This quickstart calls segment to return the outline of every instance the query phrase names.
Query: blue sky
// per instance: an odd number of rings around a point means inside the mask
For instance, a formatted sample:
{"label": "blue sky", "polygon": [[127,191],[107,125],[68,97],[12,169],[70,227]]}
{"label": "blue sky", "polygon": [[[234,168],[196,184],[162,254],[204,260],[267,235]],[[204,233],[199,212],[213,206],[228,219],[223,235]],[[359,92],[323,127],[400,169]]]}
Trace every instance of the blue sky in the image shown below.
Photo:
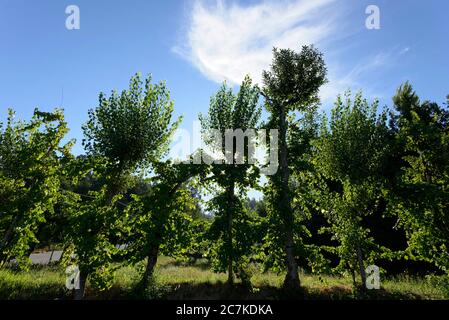
{"label": "blue sky", "polygon": [[[73,151],[81,154],[81,125],[87,120],[87,110],[96,106],[98,93],[125,89],[130,78],[135,72],[151,73],[156,81],[165,79],[175,101],[176,115],[184,115],[183,127],[189,130],[198,113],[207,111],[209,98],[218,88],[220,82],[226,79],[230,84],[237,84],[247,72],[258,82],[262,70],[270,64],[272,46],[299,48],[304,44],[314,43],[324,54],[329,70],[329,84],[322,90],[323,110],[328,110],[336,94],[349,88],[356,90],[363,88],[368,98],[378,97],[382,105],[389,104],[397,86],[405,80],[410,80],[422,98],[443,102],[449,91],[449,64],[447,60],[449,49],[447,15],[449,11],[449,2],[445,0],[379,0],[215,1],[74,0],[70,1],[40,0],[0,0],[0,118],[4,119],[8,107],[14,108],[19,118],[28,119],[35,107],[50,110],[61,105],[62,89],[64,93],[63,105],[71,131],[69,137],[79,140]],[[81,30],[65,29],[66,6],[76,4],[81,10]],[[371,4],[379,6],[381,29],[369,30],[365,27],[366,7]]]}

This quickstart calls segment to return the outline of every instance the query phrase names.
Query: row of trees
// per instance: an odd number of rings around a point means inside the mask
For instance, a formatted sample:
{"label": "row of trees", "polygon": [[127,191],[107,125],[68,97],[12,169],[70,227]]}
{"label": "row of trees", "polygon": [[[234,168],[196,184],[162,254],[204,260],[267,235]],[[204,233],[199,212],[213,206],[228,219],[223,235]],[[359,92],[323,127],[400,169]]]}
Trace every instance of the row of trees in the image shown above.
{"label": "row of trees", "polygon": [[[275,49],[271,70],[263,72],[263,86],[259,89],[247,76],[236,94],[225,83],[211,99],[208,113],[199,117],[203,130],[217,129],[225,135],[226,130],[258,128],[277,129],[279,133],[279,169],[264,186],[259,185],[260,166],[255,164],[174,164],[166,159],[171,137],[181,120],[172,118],[174,104],[165,83],[153,84],[150,77],[143,82],[138,74],[132,78],[129,89],[120,93],[100,94],[98,106],[89,111],[89,119],[83,127],[86,155],[75,157],[69,152],[73,142],[61,144],[68,130],[61,110],[45,113],[36,110],[30,122],[15,121],[12,110],[0,128],[0,263],[5,266],[12,258],[25,269],[29,262],[28,256],[38,242],[60,241],[64,247],[63,263],[79,265],[81,286],[74,297],[82,299],[87,278],[98,289],[108,289],[114,281],[114,271],[121,263],[134,264],[146,261],[141,283],[143,289],[147,288],[159,255],[163,254],[179,258],[208,257],[215,272],[228,272],[228,285],[233,286],[236,276],[246,285],[250,285],[249,263],[260,262],[264,268],[286,273],[284,287],[290,292],[300,288],[298,266],[317,272],[349,272],[355,281],[357,273],[364,288],[366,265],[377,261],[407,258],[429,262],[449,274],[449,113],[446,107],[427,101],[421,101],[408,83],[401,86],[393,99],[394,107],[380,111],[376,101],[371,104],[359,93],[354,96],[350,93],[338,97],[329,119],[318,114],[320,88],[326,81],[326,67],[321,53],[311,46],[304,46],[300,52]],[[370,228],[373,220],[406,235],[407,245],[400,249],[380,243]],[[250,188],[263,190],[264,198],[254,205],[246,200]],[[212,146],[234,160],[238,156],[236,148],[227,149],[224,143]],[[213,196],[202,207],[199,193],[205,187]],[[328,234],[329,242],[316,241],[318,234]],[[261,122],[262,105],[268,113],[267,121]]]}

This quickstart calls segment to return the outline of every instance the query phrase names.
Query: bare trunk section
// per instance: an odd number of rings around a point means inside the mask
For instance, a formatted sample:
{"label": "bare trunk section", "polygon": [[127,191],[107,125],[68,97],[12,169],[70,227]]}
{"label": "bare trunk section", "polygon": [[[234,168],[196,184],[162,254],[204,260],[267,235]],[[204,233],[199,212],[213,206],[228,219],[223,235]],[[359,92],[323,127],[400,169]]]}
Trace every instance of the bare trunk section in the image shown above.
{"label": "bare trunk section", "polygon": [[233,205],[234,198],[233,200],[234,195],[235,183],[232,181],[228,191],[229,204],[227,212],[228,236],[227,242],[228,242],[228,278],[227,283],[229,286],[233,286],[234,282],[233,265],[233,241],[232,243],[233,237],[232,233],[233,227],[233,213],[234,203]]}
{"label": "bare trunk section", "polygon": [[79,279],[79,288],[75,290],[74,296],[74,300],[83,300],[85,296],[85,288],[87,279],[87,275],[85,272],[81,272],[80,270]]}
{"label": "bare trunk section", "polygon": [[361,279],[362,285],[362,290],[365,290],[366,288],[366,275],[364,263],[363,258],[363,254],[362,249],[360,245],[357,245],[357,258],[359,266]]}
{"label": "bare trunk section", "polygon": [[290,176],[288,164],[287,133],[287,123],[285,107],[281,107],[280,118],[280,163],[281,185],[281,205],[284,212],[280,212],[283,220],[285,235],[285,243],[286,263],[287,273],[284,282],[284,288],[288,290],[296,290],[300,288],[300,281],[298,271],[298,266],[295,259],[294,245],[293,226],[294,221],[293,216],[293,211],[291,205],[289,189],[289,176]]}
{"label": "bare trunk section", "polygon": [[356,274],[354,268],[353,268],[350,266],[349,266],[352,278],[354,288],[355,288],[357,284],[356,279]]}
{"label": "bare trunk section", "polygon": [[54,252],[54,250],[52,250],[50,255],[48,264],[51,264]]}
{"label": "bare trunk section", "polygon": [[159,250],[159,245],[156,245],[151,248],[149,253],[148,256],[147,265],[141,283],[144,290],[147,288],[151,281],[154,273],[154,269],[157,263]]}
{"label": "bare trunk section", "polygon": [[288,230],[286,236],[286,261],[287,273],[283,285],[285,289],[290,290],[295,290],[299,289],[300,285],[300,281],[298,271],[298,266],[295,259],[294,248],[293,236],[291,230]]}

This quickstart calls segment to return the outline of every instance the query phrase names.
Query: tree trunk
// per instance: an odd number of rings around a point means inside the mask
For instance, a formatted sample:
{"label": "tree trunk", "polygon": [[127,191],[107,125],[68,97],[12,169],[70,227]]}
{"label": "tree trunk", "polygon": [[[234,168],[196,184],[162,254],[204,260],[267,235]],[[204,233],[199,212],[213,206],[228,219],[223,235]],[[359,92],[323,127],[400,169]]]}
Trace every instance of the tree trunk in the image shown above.
{"label": "tree trunk", "polygon": [[9,242],[12,238],[14,229],[19,219],[20,218],[18,214],[17,214],[9,226],[4,236],[0,245],[0,249],[2,249],[6,248]]}
{"label": "tree trunk", "polygon": [[157,262],[159,250],[159,245],[154,245],[150,250],[147,260],[147,264],[142,280],[142,288],[145,290],[148,286],[152,278],[154,273],[154,269]]}
{"label": "tree trunk", "polygon": [[52,250],[50,255],[48,264],[50,265],[51,264],[54,252],[54,250]]}
{"label": "tree trunk", "polygon": [[353,283],[354,289],[357,285],[356,280],[356,276],[354,268],[349,264],[348,263],[348,267],[351,273]]}
{"label": "tree trunk", "polygon": [[361,279],[362,283],[362,290],[365,290],[366,288],[366,275],[364,263],[363,258],[363,253],[360,244],[358,244],[357,247],[357,256],[360,272]]}
{"label": "tree trunk", "polygon": [[[152,245],[149,251],[147,258],[147,265],[145,271],[141,280],[140,285],[143,290],[146,290],[151,281],[154,273],[154,269],[157,263],[160,246],[164,238],[163,230],[164,226],[163,224],[159,226],[158,230],[156,230],[155,239],[156,242]],[[169,200],[177,191],[182,186],[182,182],[178,182],[172,189],[168,191]]]}
{"label": "tree trunk", "polygon": [[356,278],[356,274],[354,270],[355,269],[351,269],[351,273],[353,282],[353,286],[355,289],[357,285]]}
{"label": "tree trunk", "polygon": [[233,286],[234,282],[233,265],[233,241],[232,243],[233,237],[232,233],[233,227],[232,223],[233,221],[234,199],[234,195],[235,183],[232,181],[228,191],[229,204],[227,212],[228,236],[227,243],[228,241],[228,278],[227,282],[229,286]]}
{"label": "tree trunk", "polygon": [[300,286],[300,281],[298,271],[298,267],[295,258],[294,245],[293,226],[294,222],[289,189],[289,176],[290,176],[288,164],[287,132],[287,123],[285,106],[284,108],[282,105],[280,115],[280,133],[279,131],[280,139],[280,163],[281,185],[281,207],[283,210],[281,214],[284,226],[285,234],[285,248],[287,273],[284,282],[284,288],[288,290],[297,290]]}
{"label": "tree trunk", "polygon": [[87,274],[83,272],[80,271],[79,276],[79,288],[75,290],[74,296],[74,300],[83,300],[85,296],[85,289],[87,278]]}
{"label": "tree trunk", "polygon": [[300,281],[298,271],[298,266],[295,259],[294,248],[293,236],[291,230],[288,230],[286,236],[286,261],[287,273],[283,285],[285,289],[290,290],[298,290],[300,286]]}

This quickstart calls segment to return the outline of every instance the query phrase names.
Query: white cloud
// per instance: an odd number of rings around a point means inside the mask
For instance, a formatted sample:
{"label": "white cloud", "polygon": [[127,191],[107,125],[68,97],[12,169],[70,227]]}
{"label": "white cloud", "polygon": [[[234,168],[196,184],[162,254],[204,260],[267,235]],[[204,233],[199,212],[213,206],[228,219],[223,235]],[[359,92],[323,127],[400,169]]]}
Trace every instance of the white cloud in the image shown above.
{"label": "white cloud", "polygon": [[[394,52],[373,54],[356,62],[354,67],[348,69],[340,64],[341,52],[333,58],[328,58],[328,54],[339,52],[342,48],[334,45],[333,40],[345,38],[345,31],[341,29],[346,16],[340,10],[346,3],[336,0],[267,0],[251,5],[244,5],[224,0],[216,0],[213,5],[206,5],[204,1],[196,0],[193,5],[187,30],[182,45],[172,48],[175,52],[190,62],[203,74],[211,80],[219,83],[225,80],[233,84],[240,84],[246,74],[250,74],[256,83],[260,83],[262,71],[270,66],[273,47],[298,49],[301,45],[314,44],[325,52],[329,72],[328,76],[329,82],[320,90],[323,103],[328,104],[333,102],[337,94],[342,93],[349,88],[356,90],[363,88],[363,76],[369,72],[383,69],[394,56],[406,54],[410,49],[406,48]],[[373,97],[376,95],[368,86],[367,97]]]}
{"label": "white cloud", "polygon": [[224,1],[218,1],[212,6],[207,6],[201,1],[194,2],[190,24],[183,47],[175,47],[174,51],[187,59],[207,77],[212,80],[218,82],[226,80],[234,84],[239,84],[246,74],[250,74],[256,82],[260,82],[262,70],[268,68],[272,58],[272,47],[291,48],[296,48],[304,44],[316,44],[325,39],[335,30],[330,15],[323,16],[323,11],[335,0],[313,0],[287,1],[266,1],[250,6],[242,6],[235,3],[229,4]]}
{"label": "white cloud", "polygon": [[359,60],[352,69],[346,70],[342,70],[338,68],[338,63],[331,61],[328,63],[329,71],[329,83],[325,84],[321,91],[321,98],[323,102],[329,103],[333,103],[337,95],[342,93],[348,89],[354,91],[363,90],[364,96],[370,99],[379,98],[385,98],[384,93],[376,91],[373,82],[373,77],[386,74],[387,70],[400,63],[404,56],[410,52],[410,47],[401,47],[397,46],[388,50],[384,50],[377,53],[369,55]]}
{"label": "white cloud", "polygon": [[337,95],[343,93],[349,89],[356,91],[363,89],[364,91],[364,95],[369,98],[379,98],[381,94],[372,92],[370,87],[364,87],[362,84],[361,77],[365,74],[370,74],[374,72],[379,72],[389,64],[393,58],[393,54],[389,52],[381,52],[376,54],[368,56],[367,58],[358,63],[350,70],[340,70],[338,63],[332,63],[328,64],[329,72],[328,79],[329,77],[329,82],[323,86],[320,93],[322,101],[328,103],[333,103]]}

